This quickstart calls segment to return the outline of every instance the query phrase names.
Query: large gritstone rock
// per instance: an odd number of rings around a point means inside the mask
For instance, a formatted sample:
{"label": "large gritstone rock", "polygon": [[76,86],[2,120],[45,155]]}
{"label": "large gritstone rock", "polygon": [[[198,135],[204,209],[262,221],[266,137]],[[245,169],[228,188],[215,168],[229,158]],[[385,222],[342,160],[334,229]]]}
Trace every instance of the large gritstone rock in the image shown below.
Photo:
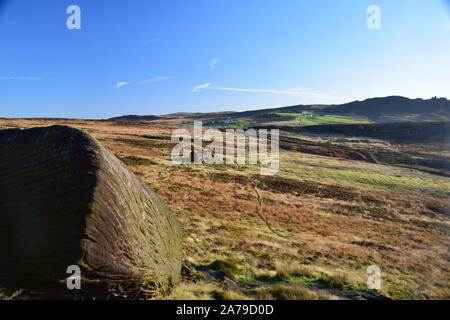
{"label": "large gritstone rock", "polygon": [[[49,297],[87,297],[107,298],[115,296],[127,297],[137,292],[158,295],[166,295],[179,280],[181,267],[181,233],[179,224],[164,203],[126,167],[123,163],[85,132],[67,126],[53,126],[44,128],[0,130],[0,286],[29,289]],[[81,290],[68,290],[66,286],[67,268],[72,265],[81,267]]]}

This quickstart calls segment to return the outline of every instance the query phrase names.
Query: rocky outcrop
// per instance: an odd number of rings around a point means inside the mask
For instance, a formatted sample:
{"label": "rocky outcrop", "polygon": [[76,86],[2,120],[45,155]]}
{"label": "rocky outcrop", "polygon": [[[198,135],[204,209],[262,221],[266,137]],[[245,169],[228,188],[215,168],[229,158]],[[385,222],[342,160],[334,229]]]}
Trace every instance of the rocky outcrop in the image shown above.
{"label": "rocky outcrop", "polygon": [[[54,126],[43,128],[0,130],[0,284],[71,297],[93,297],[106,298],[115,295],[125,296],[131,292],[146,293],[150,295],[165,295],[179,281],[181,268],[181,233],[179,224],[164,203],[119,160],[86,132],[64,126]],[[67,268],[71,265],[78,265],[82,271],[81,290],[68,290],[66,286]]]}

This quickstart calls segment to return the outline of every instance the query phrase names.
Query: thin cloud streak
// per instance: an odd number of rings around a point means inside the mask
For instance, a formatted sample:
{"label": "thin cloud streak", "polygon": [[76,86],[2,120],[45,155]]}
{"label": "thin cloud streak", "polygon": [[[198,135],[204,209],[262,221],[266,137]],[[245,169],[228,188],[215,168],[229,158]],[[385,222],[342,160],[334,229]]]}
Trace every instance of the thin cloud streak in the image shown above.
{"label": "thin cloud streak", "polygon": [[[139,86],[147,84],[161,81],[168,80],[176,78],[176,76],[157,76],[150,79],[144,80],[134,84],[135,86]],[[116,89],[118,89],[128,85],[131,83],[127,82],[123,81],[124,82],[118,82],[116,85]]]}
{"label": "thin cloud streak", "polygon": [[194,93],[203,89],[225,91],[243,92],[254,93],[265,93],[270,94],[289,95],[293,95],[311,98],[331,99],[344,100],[348,100],[348,97],[342,97],[334,96],[322,93],[318,93],[303,89],[288,89],[284,90],[272,89],[259,89],[241,88],[219,87],[212,87],[212,83],[205,83],[207,84],[200,85],[193,88]]}
{"label": "thin cloud streak", "polygon": [[45,80],[44,78],[30,77],[16,77],[4,76],[0,76],[0,80],[26,80],[37,81],[41,81]]}
{"label": "thin cloud streak", "polygon": [[211,86],[213,84],[209,83],[204,83],[206,84],[199,85],[194,87],[192,91],[195,92],[196,92],[202,89],[205,89]]}
{"label": "thin cloud streak", "polygon": [[161,81],[168,80],[176,78],[176,76],[159,76],[146,80],[138,82],[136,85],[144,85],[144,84],[156,82]]}

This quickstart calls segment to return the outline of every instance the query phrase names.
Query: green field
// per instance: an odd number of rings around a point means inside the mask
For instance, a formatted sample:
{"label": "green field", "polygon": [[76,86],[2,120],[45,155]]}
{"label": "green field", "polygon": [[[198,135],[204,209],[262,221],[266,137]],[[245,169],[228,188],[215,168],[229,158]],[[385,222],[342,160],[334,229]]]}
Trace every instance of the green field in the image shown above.
{"label": "green field", "polygon": [[301,113],[277,113],[277,115],[284,116],[292,116],[296,117],[299,122],[303,125],[315,125],[333,123],[367,123],[367,120],[359,119],[354,119],[347,117],[336,115],[319,115],[309,112],[305,112]]}

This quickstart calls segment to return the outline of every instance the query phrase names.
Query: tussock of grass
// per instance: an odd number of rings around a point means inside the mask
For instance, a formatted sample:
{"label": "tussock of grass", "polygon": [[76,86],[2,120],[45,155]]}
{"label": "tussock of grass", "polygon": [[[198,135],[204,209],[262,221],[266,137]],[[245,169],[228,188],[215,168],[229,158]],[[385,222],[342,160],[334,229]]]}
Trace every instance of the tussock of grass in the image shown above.
{"label": "tussock of grass", "polygon": [[170,297],[173,300],[212,300],[216,298],[211,294],[216,290],[220,289],[215,285],[204,281],[200,281],[195,283],[182,283],[177,286]]}
{"label": "tussock of grass", "polygon": [[337,274],[332,276],[328,275],[324,276],[321,280],[325,281],[331,289],[344,290],[350,287],[351,283],[345,274],[339,273]]}
{"label": "tussock of grass", "polygon": [[297,266],[299,267],[294,267],[291,272],[292,275],[298,277],[302,277],[313,278],[317,276],[317,272],[313,270],[313,268],[306,266]]}
{"label": "tussock of grass", "polygon": [[244,296],[232,291],[228,290],[217,289],[219,290],[214,290],[212,293],[213,298],[217,300],[245,300],[248,299]]}
{"label": "tussock of grass", "polygon": [[209,266],[210,269],[217,272],[219,276],[225,276],[231,279],[235,279],[239,272],[239,269],[235,261],[229,259],[227,260],[216,260],[212,263]]}
{"label": "tussock of grass", "polygon": [[254,291],[254,294],[257,299],[268,300],[326,300],[330,299],[330,296],[324,294],[320,294],[310,289],[301,286],[281,285],[277,285],[269,288],[258,289]]}
{"label": "tussock of grass", "polygon": [[137,166],[148,166],[157,164],[159,163],[155,161],[147,158],[143,158],[135,156],[128,156],[124,157],[120,157],[120,158],[126,165]]}

